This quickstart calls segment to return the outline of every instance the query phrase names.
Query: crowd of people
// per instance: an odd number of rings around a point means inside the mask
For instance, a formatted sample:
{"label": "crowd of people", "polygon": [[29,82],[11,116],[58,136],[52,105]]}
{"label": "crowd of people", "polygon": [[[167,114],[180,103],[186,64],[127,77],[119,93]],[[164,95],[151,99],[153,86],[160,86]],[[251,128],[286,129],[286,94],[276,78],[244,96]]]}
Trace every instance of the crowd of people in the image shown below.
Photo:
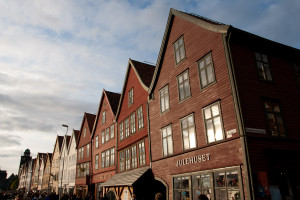
{"label": "crowd of people", "polygon": [[[0,200],[59,200],[59,196],[54,192],[49,193],[45,192],[40,192],[42,193],[36,192],[29,192],[25,193],[21,191],[10,191],[6,192],[0,192]],[[82,199],[74,194],[63,194],[60,199],[61,200],[80,200]],[[87,198],[84,199],[88,200],[92,200],[93,199]]]}

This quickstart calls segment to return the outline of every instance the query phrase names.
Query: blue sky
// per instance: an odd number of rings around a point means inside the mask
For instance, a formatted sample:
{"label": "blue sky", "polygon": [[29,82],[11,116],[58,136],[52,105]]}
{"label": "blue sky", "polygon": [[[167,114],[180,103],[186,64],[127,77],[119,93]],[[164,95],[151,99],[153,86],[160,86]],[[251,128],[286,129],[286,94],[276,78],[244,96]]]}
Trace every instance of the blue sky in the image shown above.
{"label": "blue sky", "polygon": [[103,89],[121,93],[128,58],[155,63],[158,55],[170,8],[182,11],[195,13],[212,19],[296,48],[300,49],[300,28],[299,24],[300,16],[300,1],[294,0],[199,0],[99,0],[95,1],[89,0],[46,0],[42,1],[0,0],[0,168],[11,173],[17,173],[21,153],[28,147],[34,156],[39,152],[52,152],[57,133],[62,136],[66,130],[60,124],[69,124],[69,135],[72,129],[79,129],[84,112],[96,113],[101,93]]}

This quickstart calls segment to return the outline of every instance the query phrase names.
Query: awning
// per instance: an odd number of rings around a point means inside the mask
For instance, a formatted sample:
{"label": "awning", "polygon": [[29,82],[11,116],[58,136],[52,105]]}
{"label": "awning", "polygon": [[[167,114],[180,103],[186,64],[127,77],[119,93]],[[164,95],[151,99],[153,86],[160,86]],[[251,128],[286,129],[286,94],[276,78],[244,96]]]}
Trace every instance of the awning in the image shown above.
{"label": "awning", "polygon": [[106,187],[109,186],[132,186],[141,176],[147,172],[150,168],[148,166],[146,167],[138,168],[133,170],[121,173],[119,173],[115,175],[101,185],[102,186]]}

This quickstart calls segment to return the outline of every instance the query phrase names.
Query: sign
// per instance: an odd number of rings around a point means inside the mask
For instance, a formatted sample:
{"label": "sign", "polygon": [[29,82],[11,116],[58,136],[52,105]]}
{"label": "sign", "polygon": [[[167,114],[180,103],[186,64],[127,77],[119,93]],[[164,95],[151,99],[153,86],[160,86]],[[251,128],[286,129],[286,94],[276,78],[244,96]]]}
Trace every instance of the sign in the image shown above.
{"label": "sign", "polygon": [[205,162],[210,160],[210,155],[212,154],[208,153],[206,154],[204,154],[192,157],[179,160],[177,160],[176,164],[177,168],[178,166],[182,166],[186,165],[193,164],[200,162]]}
{"label": "sign", "polygon": [[255,133],[266,134],[266,130],[264,129],[249,128],[244,129],[247,131],[245,132],[251,133]]}

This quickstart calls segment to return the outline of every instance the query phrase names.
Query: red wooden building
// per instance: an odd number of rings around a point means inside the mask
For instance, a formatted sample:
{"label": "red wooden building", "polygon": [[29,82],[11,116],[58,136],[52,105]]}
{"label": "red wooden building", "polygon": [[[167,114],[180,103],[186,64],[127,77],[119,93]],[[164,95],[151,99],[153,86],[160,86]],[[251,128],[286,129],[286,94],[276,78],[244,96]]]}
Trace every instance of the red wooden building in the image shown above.
{"label": "red wooden building", "polygon": [[137,198],[146,199],[149,191],[147,180],[151,179],[151,170],[149,170],[150,161],[149,148],[147,110],[148,91],[152,78],[155,67],[148,64],[129,59],[127,70],[118,108],[116,115],[116,119],[118,126],[117,149],[118,161],[117,174],[107,181],[102,184],[106,194],[116,195],[118,197],[116,198],[127,199],[131,198],[133,194],[136,194]]}
{"label": "red wooden building", "polygon": [[296,157],[300,154],[299,118],[300,107],[296,104],[300,101],[299,85],[300,79],[299,50],[262,38],[230,26],[219,23],[197,15],[182,12],[171,9],[168,20],[152,82],[149,89],[149,112],[152,166],[152,170],[156,181],[155,186],[156,190],[162,193],[166,199],[174,199],[178,200],[191,199],[196,200],[199,194],[205,194],[211,199],[243,199],[274,198],[279,195],[283,198],[299,198],[299,176],[296,171],[300,168]]}
{"label": "red wooden building", "polygon": [[76,172],[77,170],[75,182],[76,188],[76,194],[84,198],[88,191],[89,192],[94,192],[94,186],[92,183],[91,178],[92,166],[91,161],[92,155],[91,148],[92,150],[91,143],[91,137],[96,115],[91,114],[87,113],[84,113],[84,114],[79,134],[77,141],[77,165]]}
{"label": "red wooden building", "polygon": [[120,94],[111,92],[109,91],[103,90],[99,105],[99,106],[92,134],[92,156],[93,174],[92,181],[96,187],[96,199],[99,199],[100,195],[103,191],[101,185],[104,182],[113,176],[116,172],[116,138],[117,124],[115,121],[115,115],[119,104]]}

